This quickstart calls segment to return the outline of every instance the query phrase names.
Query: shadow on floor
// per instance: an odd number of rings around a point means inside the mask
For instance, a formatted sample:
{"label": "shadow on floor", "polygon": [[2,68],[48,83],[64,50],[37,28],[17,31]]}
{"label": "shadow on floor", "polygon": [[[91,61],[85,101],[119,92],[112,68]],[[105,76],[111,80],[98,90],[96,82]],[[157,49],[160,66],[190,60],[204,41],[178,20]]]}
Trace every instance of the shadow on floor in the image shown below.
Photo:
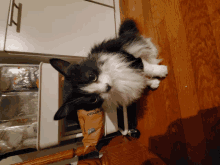
{"label": "shadow on floor", "polygon": [[[149,142],[149,150],[155,154],[159,157],[168,165],[220,165],[220,107],[215,107],[215,108],[204,110],[199,111],[198,115],[185,119],[179,119],[170,124],[168,128],[166,134],[157,136],[150,137]],[[144,165],[159,164],[157,165],[164,164],[156,161],[158,160],[148,160],[142,164]],[[185,133],[185,132],[187,132],[187,139]]]}

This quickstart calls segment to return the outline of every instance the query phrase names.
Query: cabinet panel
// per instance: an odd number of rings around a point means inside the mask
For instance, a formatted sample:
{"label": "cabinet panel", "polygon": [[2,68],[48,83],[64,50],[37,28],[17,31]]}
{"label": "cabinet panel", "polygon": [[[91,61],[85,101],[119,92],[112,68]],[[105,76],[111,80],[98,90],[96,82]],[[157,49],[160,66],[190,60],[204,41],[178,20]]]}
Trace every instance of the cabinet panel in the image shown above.
{"label": "cabinet panel", "polygon": [[10,1],[8,0],[1,0],[0,5],[0,51],[3,51],[4,47],[5,40],[6,30],[8,15]]}
{"label": "cabinet panel", "polygon": [[[115,6],[113,4],[113,0],[91,0],[92,1],[97,2],[103,4],[108,5],[112,7]],[[89,1],[91,1],[89,0],[87,0]]]}
{"label": "cabinet panel", "polygon": [[[113,8],[108,7],[81,0],[64,0],[60,1],[48,0],[47,1],[41,0],[36,1],[24,0],[15,0],[16,4],[22,3],[21,25],[20,29],[20,33],[16,33],[16,25],[8,26],[8,29],[6,41],[6,51],[12,51],[32,53],[53,54],[59,55],[82,56],[87,56],[87,53],[94,44],[99,42],[106,38],[115,36],[115,31],[114,12]],[[17,13],[15,9],[13,17],[16,21]]]}

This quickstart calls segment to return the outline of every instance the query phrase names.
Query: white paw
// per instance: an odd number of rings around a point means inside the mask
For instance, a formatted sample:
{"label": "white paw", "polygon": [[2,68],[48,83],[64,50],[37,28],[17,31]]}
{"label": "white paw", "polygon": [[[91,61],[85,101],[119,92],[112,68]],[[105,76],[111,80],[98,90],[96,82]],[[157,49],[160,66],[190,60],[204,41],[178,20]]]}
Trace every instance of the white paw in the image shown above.
{"label": "white paw", "polygon": [[161,77],[166,77],[168,73],[168,71],[167,66],[163,65],[159,65],[160,69],[158,71],[158,76]]}
{"label": "white paw", "polygon": [[159,87],[160,81],[161,80],[155,79],[154,80],[150,80],[151,84],[150,87],[153,89],[155,89]]}

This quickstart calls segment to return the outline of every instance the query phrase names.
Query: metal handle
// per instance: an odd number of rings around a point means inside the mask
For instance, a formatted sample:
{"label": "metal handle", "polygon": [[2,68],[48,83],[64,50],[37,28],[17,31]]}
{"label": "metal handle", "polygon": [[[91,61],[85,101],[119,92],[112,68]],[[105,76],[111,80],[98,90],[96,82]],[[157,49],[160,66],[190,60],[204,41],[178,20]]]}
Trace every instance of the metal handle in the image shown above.
{"label": "metal handle", "polygon": [[[15,4],[15,0],[12,0],[11,13],[9,22],[9,26],[13,26],[11,25],[14,24],[17,26],[16,30],[19,34],[20,31],[21,21],[22,5],[21,3],[19,3],[18,6]],[[13,20],[14,7],[16,7],[18,10],[17,23]]]}

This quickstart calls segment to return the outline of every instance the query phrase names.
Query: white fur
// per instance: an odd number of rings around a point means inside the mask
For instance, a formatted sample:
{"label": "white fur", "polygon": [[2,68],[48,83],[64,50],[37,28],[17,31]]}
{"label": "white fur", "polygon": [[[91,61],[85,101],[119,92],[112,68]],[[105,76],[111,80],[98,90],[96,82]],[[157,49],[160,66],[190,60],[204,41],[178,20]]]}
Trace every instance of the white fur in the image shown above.
{"label": "white fur", "polygon": [[146,38],[142,37],[142,40],[128,45],[125,45],[124,48],[127,52],[135,56],[136,58],[141,57],[141,58],[146,60],[150,63],[153,64],[157,64],[161,62],[163,60],[161,59],[157,59],[158,55],[158,51],[155,45],[151,42],[151,38]]}
{"label": "white fur", "polygon": [[159,87],[160,81],[161,80],[155,79],[148,79],[147,81],[147,85],[151,87],[153,89],[155,89]]}
{"label": "white fur", "polygon": [[168,73],[167,66],[163,65],[157,65],[163,60],[161,59],[157,59],[158,55],[158,51],[155,45],[152,43],[150,38],[146,38],[142,37],[142,40],[138,41],[139,42],[134,42],[128,45],[125,45],[124,48],[127,52],[135,56],[136,57],[141,57],[144,67],[144,72],[145,72],[147,76],[154,77],[166,77],[166,76]]}
{"label": "white fur", "polygon": [[[143,72],[138,71],[129,67],[130,63],[126,62],[124,58],[116,54],[104,54],[100,60],[106,59],[105,60],[104,64],[100,66],[101,72],[98,78],[98,81],[91,84],[86,87],[82,88],[84,90],[88,92],[98,92],[103,99],[108,101],[104,104],[108,104],[110,107],[112,103],[116,105],[125,103],[127,105],[129,104],[140,97],[142,92],[145,87],[146,89],[146,78]],[[106,84],[108,84],[113,88],[107,93],[103,90],[106,89]]]}
{"label": "white fur", "polygon": [[148,61],[142,59],[142,60],[144,67],[144,72],[145,72],[147,76],[152,77],[166,77],[166,76],[168,73],[167,66],[163,65],[151,64],[147,62]]}

